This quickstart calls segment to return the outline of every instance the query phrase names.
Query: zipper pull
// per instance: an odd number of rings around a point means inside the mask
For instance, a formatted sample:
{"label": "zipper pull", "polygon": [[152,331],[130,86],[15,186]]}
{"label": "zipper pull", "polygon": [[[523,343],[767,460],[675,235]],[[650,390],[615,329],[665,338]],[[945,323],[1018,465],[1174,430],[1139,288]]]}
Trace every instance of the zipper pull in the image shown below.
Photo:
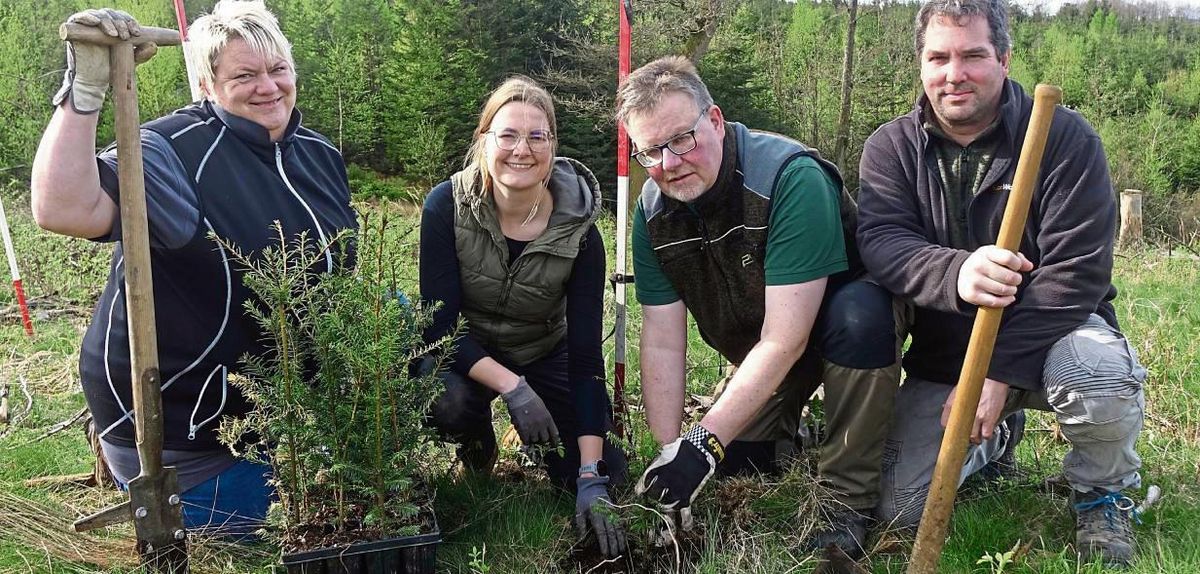
{"label": "zipper pull", "polygon": [[275,157],[277,161],[279,161],[281,157],[281,149],[279,144],[275,143],[274,145],[275,149]]}
{"label": "zipper pull", "polygon": [[189,428],[188,440],[195,440],[196,432],[198,429],[197,425],[191,424]]}

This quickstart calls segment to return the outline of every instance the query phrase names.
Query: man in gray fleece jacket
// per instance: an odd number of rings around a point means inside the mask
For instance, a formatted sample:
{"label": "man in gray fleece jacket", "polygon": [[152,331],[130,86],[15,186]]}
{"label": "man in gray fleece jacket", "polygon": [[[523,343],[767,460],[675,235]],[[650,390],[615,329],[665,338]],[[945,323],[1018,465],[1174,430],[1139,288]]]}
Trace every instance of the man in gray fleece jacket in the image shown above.
{"label": "man in gray fleece jacket", "polygon": [[1053,412],[1072,447],[1064,459],[1064,475],[1073,488],[1072,505],[1077,517],[1076,548],[1082,559],[1123,566],[1135,554],[1128,510],[1134,506],[1123,490],[1140,486],[1140,459],[1133,448],[1143,420],[1145,371],[1119,329],[1111,301],[1117,294],[1111,283],[1115,210],[1114,195],[1100,138],[1078,113],[1059,107],[1056,111],[1019,253],[999,249],[995,242],[1032,108],[1032,99],[1007,76],[1011,52],[1005,3],[994,0],[933,0],[922,7],[916,21],[916,47],[924,92],[913,111],[882,126],[866,142],[860,165],[861,182],[858,239],[863,261],[873,279],[893,293],[911,312],[898,314],[897,332],[913,335],[902,362],[908,377],[896,397],[884,464],[879,518],[912,525],[920,519],[977,305],[1006,309],[977,413],[963,479],[998,459],[1011,459],[1024,415],[1002,419],[1027,407]]}

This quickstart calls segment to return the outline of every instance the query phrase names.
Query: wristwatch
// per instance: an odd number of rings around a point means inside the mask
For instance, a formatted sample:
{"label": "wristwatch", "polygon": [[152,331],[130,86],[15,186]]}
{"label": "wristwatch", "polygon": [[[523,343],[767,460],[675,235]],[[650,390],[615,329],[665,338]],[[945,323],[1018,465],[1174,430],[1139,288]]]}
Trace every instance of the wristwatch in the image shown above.
{"label": "wristwatch", "polygon": [[587,473],[591,473],[597,476],[606,477],[608,476],[608,470],[606,462],[602,459],[600,459],[594,462],[584,465],[579,468],[578,474],[581,476]]}

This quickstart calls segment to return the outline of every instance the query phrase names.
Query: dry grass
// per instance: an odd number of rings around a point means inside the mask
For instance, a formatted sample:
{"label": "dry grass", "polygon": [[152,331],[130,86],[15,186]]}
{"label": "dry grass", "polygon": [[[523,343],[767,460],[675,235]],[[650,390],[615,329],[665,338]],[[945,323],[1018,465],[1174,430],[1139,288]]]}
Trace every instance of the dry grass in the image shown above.
{"label": "dry grass", "polygon": [[37,502],[14,493],[0,490],[0,530],[4,537],[40,551],[45,558],[61,561],[90,564],[106,569],[137,567],[137,557],[134,547],[134,538],[130,532],[117,530],[106,535],[73,532],[70,525],[78,515],[63,501],[56,503]]}

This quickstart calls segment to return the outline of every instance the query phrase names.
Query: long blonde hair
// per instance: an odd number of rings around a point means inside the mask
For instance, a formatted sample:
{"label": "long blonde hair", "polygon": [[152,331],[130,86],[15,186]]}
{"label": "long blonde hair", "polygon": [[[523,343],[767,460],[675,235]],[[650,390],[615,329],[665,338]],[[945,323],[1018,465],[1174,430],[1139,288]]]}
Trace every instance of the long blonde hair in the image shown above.
{"label": "long blonde hair", "polygon": [[[557,136],[557,127],[553,99],[547,91],[531,78],[521,75],[516,75],[507,79],[491,93],[483,105],[477,126],[473,133],[473,140],[463,160],[463,172],[465,182],[479,182],[477,189],[480,194],[491,193],[493,186],[493,179],[487,168],[486,156],[486,135],[496,115],[503,106],[512,102],[519,102],[534,106],[545,114],[549,123],[551,134]],[[557,150],[557,137],[551,139],[551,157],[555,157]]]}

